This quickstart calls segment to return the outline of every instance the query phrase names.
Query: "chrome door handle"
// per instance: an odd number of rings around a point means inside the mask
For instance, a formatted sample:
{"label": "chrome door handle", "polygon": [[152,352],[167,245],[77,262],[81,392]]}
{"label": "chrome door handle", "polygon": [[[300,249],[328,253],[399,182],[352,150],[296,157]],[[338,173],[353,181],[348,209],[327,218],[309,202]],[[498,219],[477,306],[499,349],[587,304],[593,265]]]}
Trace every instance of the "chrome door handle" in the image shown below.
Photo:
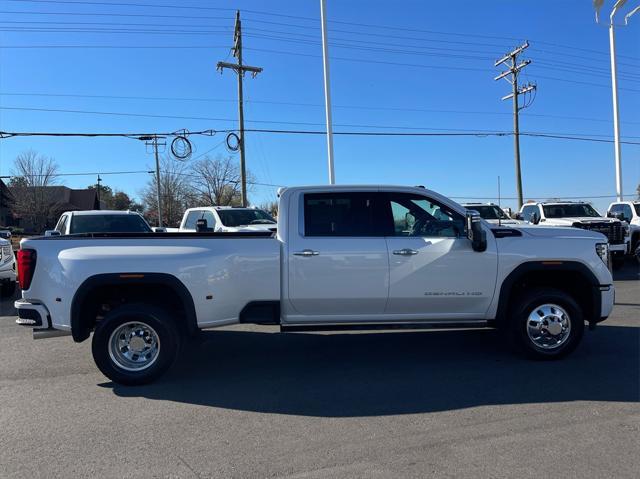
{"label": "chrome door handle", "polygon": [[403,248],[405,249],[398,250],[394,250],[393,253],[395,255],[410,256],[418,254],[418,252],[419,251],[408,248]]}
{"label": "chrome door handle", "polygon": [[295,255],[300,256],[310,257],[311,256],[315,256],[319,255],[319,252],[317,251],[312,250],[308,249],[304,249],[304,250],[292,253]]}

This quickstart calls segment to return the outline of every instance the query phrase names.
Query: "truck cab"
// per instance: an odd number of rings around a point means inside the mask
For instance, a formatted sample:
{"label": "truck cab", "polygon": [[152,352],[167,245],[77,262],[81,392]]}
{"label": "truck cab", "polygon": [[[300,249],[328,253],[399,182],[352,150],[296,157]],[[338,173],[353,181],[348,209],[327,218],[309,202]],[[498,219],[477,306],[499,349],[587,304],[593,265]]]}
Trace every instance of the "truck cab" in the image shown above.
{"label": "truck cab", "polygon": [[268,213],[263,210],[253,207],[246,208],[231,206],[212,206],[186,209],[178,231],[185,232],[196,232],[200,220],[201,227],[214,232],[235,232],[276,231],[277,223],[275,219]]}

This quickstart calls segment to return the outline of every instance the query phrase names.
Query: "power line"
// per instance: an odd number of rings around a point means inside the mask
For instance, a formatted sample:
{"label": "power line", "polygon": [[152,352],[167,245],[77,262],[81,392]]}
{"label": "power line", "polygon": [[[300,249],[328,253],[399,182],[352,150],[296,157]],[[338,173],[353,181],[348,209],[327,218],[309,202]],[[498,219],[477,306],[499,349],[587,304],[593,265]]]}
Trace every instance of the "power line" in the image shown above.
{"label": "power line", "polygon": [[[147,114],[143,114],[123,112],[112,112],[81,110],[54,109],[38,108],[6,107],[0,107],[1,110],[36,111],[60,113],[87,114],[118,116],[127,116],[177,119],[235,122],[237,120],[206,117],[198,117]],[[350,124],[342,123],[335,126],[346,127],[384,129],[395,129],[414,130],[418,131],[423,130],[456,132],[470,132],[468,131],[492,133],[496,130],[474,130],[454,128],[408,127],[410,126],[384,125],[356,124]],[[320,126],[324,123],[312,122],[302,122],[271,120],[247,120],[251,123],[282,124],[309,126]],[[218,132],[228,131],[227,130],[219,130],[204,130],[210,132],[210,136]],[[606,137],[609,135],[602,135],[589,133],[584,135]],[[627,138],[636,138],[631,136],[627,136]],[[197,131],[195,134],[202,134]],[[176,136],[175,132],[171,135]]]}
{"label": "power line", "polygon": [[[52,97],[75,98],[116,99],[128,100],[173,101],[238,103],[236,100],[202,97],[176,97],[133,95],[103,95],[81,94],[49,93],[33,92],[0,92],[0,96]],[[410,107],[390,106],[345,105],[335,105],[331,107],[339,109],[373,111],[387,111],[462,114],[485,115],[512,115],[507,112],[440,109],[431,109]],[[529,113],[526,112],[522,114],[528,117],[550,118],[570,120],[575,120],[611,123],[608,119],[574,116]],[[297,106],[319,108],[324,108],[324,104],[299,102],[264,100],[245,100],[245,103],[263,104],[285,106]],[[640,124],[640,122],[632,121],[625,121],[626,124]]]}
{"label": "power line", "polygon": [[[87,5],[141,7],[206,11],[232,11],[235,9],[219,7],[186,5],[173,5],[153,3],[107,2],[74,1],[52,0],[6,0],[21,3],[27,3],[81,5]],[[375,24],[337,20],[330,20],[329,23],[385,30],[404,31],[437,35],[455,36],[467,38],[471,37],[503,40],[512,42],[521,40],[523,38],[481,34],[471,34],[467,32],[449,32]],[[317,23],[317,18],[255,10],[245,9],[245,13],[294,19]],[[552,42],[536,41],[538,43],[556,47],[582,51],[606,56],[609,53],[598,50],[584,48]],[[318,28],[317,25],[294,25],[303,28]],[[639,61],[637,57],[626,56]],[[500,48],[504,45],[492,45]],[[290,22],[284,25],[292,26]],[[118,12],[111,15],[119,15]],[[201,16],[191,18],[202,18]]]}
{"label": "power line", "polygon": [[[468,130],[464,131],[398,132],[381,131],[376,132],[366,131],[342,131],[334,132],[335,135],[351,136],[388,137],[476,137],[480,138],[491,137],[508,137],[514,134],[510,131]],[[45,132],[16,132],[0,131],[0,138],[40,136],[61,137],[126,137],[143,136],[139,134],[123,133],[67,133]],[[539,132],[520,132],[520,136],[595,142],[612,143],[612,140],[579,134],[568,135]],[[302,135],[327,135],[325,130],[250,129],[245,129],[246,132]],[[238,131],[233,129],[215,130],[219,133],[229,133]],[[640,142],[628,141],[623,141],[622,144],[640,145]]]}

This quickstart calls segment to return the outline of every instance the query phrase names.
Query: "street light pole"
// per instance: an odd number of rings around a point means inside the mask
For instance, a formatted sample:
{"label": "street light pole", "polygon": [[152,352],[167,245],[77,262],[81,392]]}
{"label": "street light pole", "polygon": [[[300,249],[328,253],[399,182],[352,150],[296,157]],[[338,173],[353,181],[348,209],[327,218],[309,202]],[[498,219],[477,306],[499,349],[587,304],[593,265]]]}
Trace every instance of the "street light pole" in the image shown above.
{"label": "street light pole", "polygon": [[327,145],[328,153],[328,162],[329,184],[335,184],[334,160],[333,147],[332,117],[331,106],[330,83],[329,70],[329,57],[326,18],[326,0],[320,0],[321,12],[322,38],[323,57],[324,77],[325,100]]}
{"label": "street light pole", "polygon": [[[621,152],[620,131],[619,114],[618,89],[616,55],[614,17],[620,8],[625,4],[627,0],[617,0],[613,8],[609,17],[609,27],[610,54],[612,87],[613,117],[614,125],[614,145],[615,163],[616,191],[617,201],[623,201],[624,196],[623,193],[622,175]],[[594,0],[594,7],[596,10],[596,22],[599,22],[599,10],[603,4],[603,0]],[[637,8],[624,18],[626,23],[629,17],[638,10]]]}

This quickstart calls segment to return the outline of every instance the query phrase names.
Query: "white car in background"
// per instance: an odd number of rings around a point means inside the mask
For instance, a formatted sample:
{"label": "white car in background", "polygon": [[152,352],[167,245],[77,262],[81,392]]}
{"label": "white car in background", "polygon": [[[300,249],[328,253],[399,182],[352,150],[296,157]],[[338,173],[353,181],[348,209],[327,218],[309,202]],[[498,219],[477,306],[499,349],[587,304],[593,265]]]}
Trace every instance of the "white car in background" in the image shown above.
{"label": "white car in background", "polygon": [[630,228],[630,248],[629,253],[632,254],[637,250],[640,245],[640,201],[623,201],[619,202],[614,202],[609,205],[606,216],[615,218],[628,223]]}
{"label": "white car in background", "polygon": [[478,212],[480,216],[491,224],[512,226],[519,225],[524,225],[525,221],[510,218],[499,205],[492,203],[463,203],[462,206],[469,210]]}
{"label": "white car in background", "polygon": [[263,210],[254,207],[214,206],[187,209],[184,214],[179,229],[180,232],[197,232],[200,224],[201,231],[224,232],[259,232],[268,231],[275,232],[277,228],[277,222],[273,217]]}
{"label": "white car in background", "polygon": [[0,296],[4,298],[13,296],[16,286],[16,265],[15,256],[13,252],[11,242],[5,239],[0,238]]}
{"label": "white car in background", "polygon": [[102,233],[142,233],[163,232],[163,228],[152,229],[142,215],[136,212],[131,211],[109,210],[88,210],[86,211],[72,211],[64,212],[60,217],[56,225],[54,230],[47,230],[44,236],[55,236],[77,234]]}

